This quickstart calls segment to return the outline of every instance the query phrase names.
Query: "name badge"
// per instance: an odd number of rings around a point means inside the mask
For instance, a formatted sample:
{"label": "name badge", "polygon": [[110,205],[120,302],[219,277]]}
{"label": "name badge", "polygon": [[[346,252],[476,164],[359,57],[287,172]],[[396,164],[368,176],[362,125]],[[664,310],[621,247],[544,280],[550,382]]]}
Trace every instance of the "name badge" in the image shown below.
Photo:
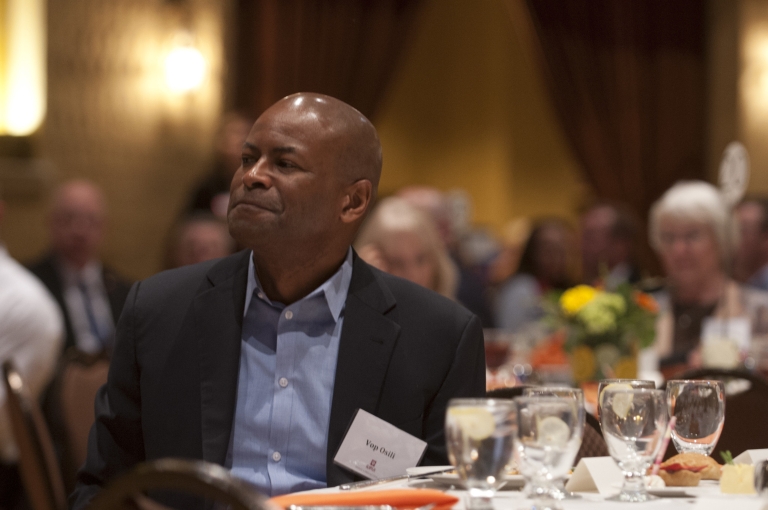
{"label": "name badge", "polygon": [[417,466],[425,451],[427,443],[403,431],[381,419],[359,408],[335,457],[334,462],[368,479],[380,479],[404,474],[408,468]]}

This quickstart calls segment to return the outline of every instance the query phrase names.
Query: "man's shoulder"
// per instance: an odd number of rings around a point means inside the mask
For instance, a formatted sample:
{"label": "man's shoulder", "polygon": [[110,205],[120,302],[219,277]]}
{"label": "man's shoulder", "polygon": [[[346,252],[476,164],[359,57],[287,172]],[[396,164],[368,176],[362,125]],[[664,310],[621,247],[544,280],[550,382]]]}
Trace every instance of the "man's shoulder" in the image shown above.
{"label": "man's shoulder", "polygon": [[138,282],[139,292],[143,297],[151,296],[161,299],[166,299],[193,294],[208,281],[226,278],[233,275],[236,270],[247,264],[248,258],[247,253],[243,251],[226,257],[163,271]]}
{"label": "man's shoulder", "polygon": [[385,289],[391,293],[397,314],[400,318],[412,317],[424,321],[457,322],[465,324],[473,317],[472,313],[459,303],[431,290],[410,281],[379,270],[366,264],[377,282]]}
{"label": "man's shoulder", "polygon": [[51,253],[47,253],[32,262],[25,264],[28,270],[44,281],[53,278],[58,278],[53,255]]}

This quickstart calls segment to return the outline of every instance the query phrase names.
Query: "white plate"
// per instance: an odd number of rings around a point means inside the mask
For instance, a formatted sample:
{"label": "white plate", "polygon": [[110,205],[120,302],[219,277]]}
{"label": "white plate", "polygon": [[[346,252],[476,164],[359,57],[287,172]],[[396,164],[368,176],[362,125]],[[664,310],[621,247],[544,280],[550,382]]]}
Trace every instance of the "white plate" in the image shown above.
{"label": "white plate", "polygon": [[695,495],[690,493],[686,492],[687,487],[666,487],[662,488],[648,488],[647,490],[649,494],[659,497],[664,498],[692,498],[696,497]]}
{"label": "white plate", "polygon": [[[437,483],[447,485],[463,486],[463,482],[457,474],[445,474],[432,475],[428,477]],[[525,478],[521,475],[504,475],[502,479],[506,482],[504,486],[505,489],[514,488],[519,488],[525,486]]]}
{"label": "white plate", "polygon": [[420,466],[408,468],[406,470],[406,474],[410,476],[420,476],[426,473],[430,473],[438,471],[443,471],[453,469],[453,466],[449,465],[443,466]]}

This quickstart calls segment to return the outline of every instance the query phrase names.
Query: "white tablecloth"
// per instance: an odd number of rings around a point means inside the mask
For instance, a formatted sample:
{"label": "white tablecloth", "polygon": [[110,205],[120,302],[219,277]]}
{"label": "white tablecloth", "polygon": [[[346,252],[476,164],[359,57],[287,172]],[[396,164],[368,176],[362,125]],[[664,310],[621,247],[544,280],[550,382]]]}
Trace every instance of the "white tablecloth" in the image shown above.
{"label": "white tablecloth", "polygon": [[[607,501],[597,493],[580,493],[581,499],[563,500],[561,504],[565,510],[654,510],[658,509],[671,510],[675,509],[696,510],[768,510],[768,500],[757,496],[726,495],[720,492],[718,482],[702,481],[698,487],[684,488],[685,492],[696,496],[691,498],[662,498],[646,503],[623,503]],[[466,492],[462,490],[452,490],[444,486],[439,486],[428,480],[420,480],[411,481],[402,480],[358,490],[363,491],[383,490],[408,487],[442,489],[460,499],[454,510],[465,510]],[[519,490],[500,490],[494,500],[494,510],[523,510],[531,507],[532,501],[526,499]],[[337,488],[328,488],[320,491],[337,491]]]}

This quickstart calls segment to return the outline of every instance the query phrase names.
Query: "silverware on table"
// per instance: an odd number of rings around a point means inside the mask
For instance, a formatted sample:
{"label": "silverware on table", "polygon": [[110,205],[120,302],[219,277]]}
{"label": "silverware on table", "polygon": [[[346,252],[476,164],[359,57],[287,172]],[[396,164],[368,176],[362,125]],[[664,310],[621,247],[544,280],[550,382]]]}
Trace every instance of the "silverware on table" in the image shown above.
{"label": "silverware on table", "polygon": [[406,474],[374,480],[367,480],[349,483],[340,485],[339,488],[342,491],[353,490],[375,486],[400,480],[422,478],[437,474],[445,473],[454,470],[454,467],[450,467],[428,472],[411,475]]}

